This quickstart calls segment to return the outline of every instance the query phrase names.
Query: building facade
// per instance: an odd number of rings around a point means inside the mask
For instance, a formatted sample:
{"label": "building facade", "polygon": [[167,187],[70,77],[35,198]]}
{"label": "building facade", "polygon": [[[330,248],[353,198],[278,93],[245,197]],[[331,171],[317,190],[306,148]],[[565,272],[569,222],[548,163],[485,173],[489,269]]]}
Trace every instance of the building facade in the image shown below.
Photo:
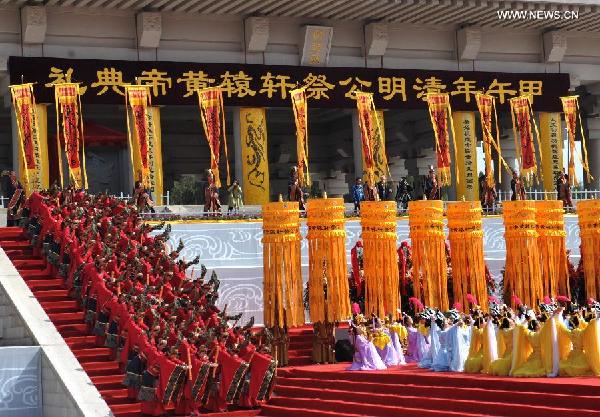
{"label": "building facade", "polygon": [[[376,71],[383,69],[460,72],[467,78],[473,71],[518,74],[568,74],[570,91],[580,95],[592,175],[596,178],[588,187],[596,189],[600,175],[600,42],[600,7],[593,1],[527,1],[513,2],[482,0],[308,0],[301,2],[294,0],[52,0],[42,1],[0,0],[0,91],[4,97],[4,106],[0,113],[0,169],[14,167],[19,149],[10,108],[8,57],[46,57],[76,59],[242,64],[361,68]],[[309,114],[309,168],[320,189],[331,195],[346,195],[355,178],[362,172],[358,123],[354,108],[321,108],[312,104]],[[180,177],[188,175],[199,177],[209,165],[209,151],[204,136],[197,105],[164,105],[161,114],[165,191]],[[425,103],[421,108],[394,108],[384,113],[387,152],[393,180],[408,176],[416,178],[425,174],[429,165],[435,165],[434,138]],[[267,106],[268,153],[272,197],[285,192],[289,168],[296,160],[294,123],[291,107]],[[93,190],[129,191],[131,187],[126,146],[101,144],[88,150],[88,170]],[[123,133],[126,128],[124,103],[85,104],[83,108],[84,120]],[[241,156],[239,146],[239,106],[226,103],[226,129],[229,135],[229,153],[236,177],[241,177]],[[505,160],[515,160],[510,114],[500,111],[501,139]],[[325,28],[328,38],[316,50],[306,39],[311,27]],[[48,113],[49,136],[54,133],[52,104]],[[49,83],[51,72],[42,79],[24,79],[25,82]],[[405,85],[407,93],[416,94],[415,85]]]}

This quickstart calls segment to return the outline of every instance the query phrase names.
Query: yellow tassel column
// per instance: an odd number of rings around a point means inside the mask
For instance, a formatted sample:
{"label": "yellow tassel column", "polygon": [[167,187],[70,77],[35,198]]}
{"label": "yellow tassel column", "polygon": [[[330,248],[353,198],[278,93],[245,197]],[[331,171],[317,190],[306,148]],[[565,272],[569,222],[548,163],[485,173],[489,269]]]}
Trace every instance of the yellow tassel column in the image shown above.
{"label": "yellow tassel column", "polygon": [[472,294],[476,298],[483,311],[488,311],[488,295],[485,277],[485,268],[483,246],[482,213],[480,201],[448,202],[447,213],[452,271],[454,302],[460,302],[466,309],[468,305],[466,294]]}
{"label": "yellow tassel column", "polygon": [[300,249],[301,239],[299,228],[299,207],[297,202],[275,202],[265,204],[262,209],[263,225],[263,252],[264,274],[263,286],[264,308],[264,322],[266,326],[271,328],[274,336],[273,345],[274,354],[280,366],[287,366],[287,351],[289,340],[287,333],[288,328],[305,324],[302,292],[301,253]]}
{"label": "yellow tassel column", "polygon": [[309,286],[310,318],[313,323],[314,330],[313,345],[313,361],[317,363],[335,363],[335,340],[334,333],[335,323],[348,319],[351,315],[349,295],[347,263],[346,259],[345,242],[346,233],[344,227],[345,220],[344,213],[344,202],[342,198],[310,199],[307,204],[307,220],[308,232],[307,236],[309,253]]}
{"label": "yellow tassel column", "polygon": [[576,208],[578,213],[579,221],[581,245],[581,257],[582,255],[586,292],[586,297],[597,299],[600,297],[600,200],[586,200],[584,201],[579,201]]}
{"label": "yellow tassel column", "polygon": [[397,238],[396,205],[395,201],[362,201],[360,210],[363,244],[364,248],[363,259],[365,282],[365,314],[375,313],[379,318],[390,313],[394,319],[398,317],[397,310],[400,306],[398,261],[396,247]]}
{"label": "yellow tassel column", "polygon": [[505,294],[509,296],[515,295],[519,297],[523,303],[531,307],[537,306],[544,296],[538,245],[538,233],[536,229],[536,211],[535,202],[530,200],[503,201],[503,217],[505,229],[506,255],[504,286]]}
{"label": "yellow tassel column", "polygon": [[448,310],[449,304],[447,282],[447,265],[445,249],[445,239],[443,219],[443,202],[439,200],[419,200],[408,202],[410,236],[412,248],[413,274],[413,288],[415,297],[422,301],[426,306],[438,308],[444,311]]}
{"label": "yellow tassel column", "polygon": [[568,272],[568,263],[566,251],[566,233],[564,227],[564,212],[562,200],[541,200],[535,202],[538,237],[538,247],[540,255],[542,281],[544,293],[552,298],[561,295],[570,297],[570,292]]}
{"label": "yellow tassel column", "polygon": [[[311,199],[307,204],[307,215],[309,254],[309,265],[310,317],[312,322],[323,321],[340,321],[348,319],[351,314],[349,297],[348,278],[345,244],[346,233],[344,227],[344,203],[342,198],[332,198],[330,199]],[[324,278],[326,278],[327,299],[325,299],[325,285]]]}

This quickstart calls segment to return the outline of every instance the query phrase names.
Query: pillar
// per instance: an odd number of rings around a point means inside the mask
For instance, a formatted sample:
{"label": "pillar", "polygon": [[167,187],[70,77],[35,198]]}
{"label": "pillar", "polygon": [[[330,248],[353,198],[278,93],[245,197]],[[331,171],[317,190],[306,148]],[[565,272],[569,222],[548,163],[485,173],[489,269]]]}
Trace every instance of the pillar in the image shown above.
{"label": "pillar", "polygon": [[587,189],[600,189],[600,119],[587,119],[588,135],[586,142],[588,154],[588,158],[591,174],[594,179],[591,183],[587,185]]}
{"label": "pillar", "polygon": [[[502,156],[503,158],[511,169],[518,171],[518,162],[516,159],[517,152],[516,151],[514,139],[511,134],[510,138],[502,140],[500,142]],[[506,192],[510,192],[510,185],[512,177],[511,173],[501,166],[499,167],[501,174],[501,184],[497,184],[497,189]],[[503,198],[503,200],[510,199],[510,193],[507,198]]]}
{"label": "pillar", "polygon": [[238,180],[241,187],[243,187],[242,159],[241,133],[240,122],[240,107],[233,107],[232,111],[233,115],[233,130],[234,152],[234,178]]}
{"label": "pillar", "polygon": [[[361,131],[359,124],[358,112],[355,108],[352,112],[352,129],[353,151],[354,165],[355,173],[355,177],[364,177],[363,176],[362,144]],[[354,183],[355,178],[351,180],[351,184],[355,184]]]}

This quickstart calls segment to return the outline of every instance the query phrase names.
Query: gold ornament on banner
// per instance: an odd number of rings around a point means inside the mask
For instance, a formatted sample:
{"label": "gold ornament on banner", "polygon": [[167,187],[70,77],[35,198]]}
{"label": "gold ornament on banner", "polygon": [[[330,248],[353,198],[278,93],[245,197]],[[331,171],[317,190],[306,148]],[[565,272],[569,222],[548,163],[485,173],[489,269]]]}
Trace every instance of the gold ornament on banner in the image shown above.
{"label": "gold ornament on banner", "polygon": [[581,248],[581,255],[583,263],[586,293],[586,297],[597,299],[600,297],[600,200],[585,200],[577,202],[577,210],[579,221]]}
{"label": "gold ornament on banner", "polygon": [[19,147],[19,174],[26,196],[33,192],[48,188],[49,183],[48,172],[47,125],[47,115],[46,106],[36,104],[33,89],[33,83],[9,86],[17,128]]}
{"label": "gold ornament on banner", "polygon": [[562,200],[541,200],[535,201],[536,215],[536,225],[539,237],[537,238],[539,252],[544,295],[547,295],[552,298],[561,295],[570,297],[570,291],[568,269],[568,262],[566,250],[566,233],[564,229],[564,212]]}
{"label": "gold ornament on banner", "polygon": [[297,157],[298,179],[300,187],[311,186],[310,176],[308,168],[308,107],[305,87],[301,87],[290,91],[290,96],[294,113],[295,124],[296,128],[297,148]]}
{"label": "gold ornament on banner", "polygon": [[[578,185],[575,170],[575,155],[576,153],[585,171],[588,183],[593,181],[589,166],[585,135],[580,113],[578,96],[574,96],[561,97],[561,100],[568,134],[569,150],[568,172],[569,176],[569,184],[574,185]],[[583,158],[576,150],[575,145],[575,141],[577,133],[577,122],[579,119],[579,122],[583,154]]]}
{"label": "gold ornament on banner", "polygon": [[69,177],[75,187],[88,189],[88,183],[86,171],[85,145],[84,138],[82,112],[79,83],[63,83],[54,85],[55,89],[56,118],[57,134],[58,161],[61,183],[64,187],[64,180],[62,172],[62,154],[60,150],[61,135],[64,141],[64,147],[69,169]]}
{"label": "gold ornament on banner", "polygon": [[[427,96],[428,107],[435,138],[438,174],[441,186],[451,186],[450,131],[455,139],[455,133],[449,96],[447,93],[429,93]],[[459,164],[455,164],[456,178],[457,184],[459,180]],[[457,161],[458,153],[456,141],[454,141],[454,157]],[[451,127],[449,132],[448,123]]]}
{"label": "gold ornament on banner", "polygon": [[400,306],[398,260],[396,246],[397,238],[396,203],[392,201],[362,201],[360,211],[363,246],[363,259],[365,283],[365,314],[375,313],[379,318],[389,313],[394,318],[398,317],[397,311]]}
{"label": "gold ornament on banner", "polygon": [[536,209],[535,202],[530,200],[503,201],[503,218],[505,227],[506,257],[504,284],[505,293],[510,296],[516,295],[529,307],[537,306],[539,301],[543,299],[544,293],[540,263],[540,255],[538,247],[538,234],[536,226]]}
{"label": "gold ornament on banner", "polygon": [[[509,100],[511,109],[511,113],[515,146],[520,168],[520,175],[529,180],[533,177],[538,175],[534,138],[532,131],[532,126],[535,133],[535,141],[538,145],[538,149],[540,149],[540,137],[538,128],[533,115],[532,104],[532,96],[519,96]],[[543,162],[541,152],[539,156],[541,162]]]}
{"label": "gold ornament on banner", "polygon": [[483,311],[488,311],[488,301],[487,284],[485,278],[485,267],[483,247],[482,212],[481,202],[477,201],[448,202],[447,212],[452,272],[454,302],[460,302],[464,307],[468,306],[467,294],[474,295]]}
{"label": "gold ornament on banner", "polygon": [[408,207],[410,235],[412,247],[413,275],[413,286],[415,297],[423,302],[426,306],[436,307],[442,310],[447,310],[449,305],[447,283],[447,265],[443,216],[443,202],[439,200],[419,200],[410,202]]}
{"label": "gold ornament on banner", "polygon": [[297,202],[275,202],[265,204],[262,209],[263,229],[264,293],[264,320],[266,326],[274,326],[282,328],[304,325],[304,314],[300,252],[301,238],[299,228],[299,208]]}
{"label": "gold ornament on banner", "polygon": [[209,145],[211,160],[211,171],[214,175],[215,180],[215,184],[219,189],[221,186],[221,182],[219,170],[221,141],[223,144],[227,174],[227,186],[231,184],[226,133],[225,112],[221,87],[212,87],[196,91],[197,92],[201,117],[205,134]]}
{"label": "gold ornament on banner", "polygon": [[[344,203],[342,198],[332,198],[328,199],[310,199],[307,204],[307,220],[308,232],[307,237],[309,248],[309,282],[310,318],[312,322],[338,322],[348,319],[351,314],[348,292],[348,277],[345,244],[346,233],[344,227],[345,222],[344,209]],[[324,282],[323,271],[324,263],[327,271],[326,277],[328,281]]]}

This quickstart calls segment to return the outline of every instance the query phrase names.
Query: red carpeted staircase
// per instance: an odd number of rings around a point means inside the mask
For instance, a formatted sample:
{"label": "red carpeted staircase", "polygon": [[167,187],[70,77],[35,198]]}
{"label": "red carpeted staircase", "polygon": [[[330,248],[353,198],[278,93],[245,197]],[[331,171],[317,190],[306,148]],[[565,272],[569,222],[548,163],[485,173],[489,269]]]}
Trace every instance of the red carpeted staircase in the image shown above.
{"label": "red carpeted staircase", "polygon": [[[76,302],[69,297],[62,278],[50,275],[50,270],[42,258],[34,256],[32,248],[20,228],[0,228],[0,245],[5,251],[55,326],[107,403],[116,417],[141,417],[141,405],[138,401],[127,398],[127,389],[122,385],[123,375],[119,368],[119,364],[111,358],[111,349],[96,346],[94,336],[88,334],[83,311]],[[235,412],[211,414],[212,417],[228,416],[235,417],[251,417],[257,414],[259,410],[240,410]]]}
{"label": "red carpeted staircase", "polygon": [[312,365],[312,346],[313,330],[312,326],[308,325],[303,327],[293,328],[288,331],[289,338],[288,359],[288,366],[295,366]]}
{"label": "red carpeted staircase", "polygon": [[596,378],[541,378],[529,379],[499,378],[453,373],[437,373],[421,370],[412,365],[380,372],[355,372],[343,371],[350,364],[337,364],[296,368],[279,369],[273,398],[262,408],[261,415],[275,417],[350,417],[365,416],[388,417],[394,416],[461,417],[501,416],[506,417],[560,417],[573,416],[600,417],[600,381]]}

